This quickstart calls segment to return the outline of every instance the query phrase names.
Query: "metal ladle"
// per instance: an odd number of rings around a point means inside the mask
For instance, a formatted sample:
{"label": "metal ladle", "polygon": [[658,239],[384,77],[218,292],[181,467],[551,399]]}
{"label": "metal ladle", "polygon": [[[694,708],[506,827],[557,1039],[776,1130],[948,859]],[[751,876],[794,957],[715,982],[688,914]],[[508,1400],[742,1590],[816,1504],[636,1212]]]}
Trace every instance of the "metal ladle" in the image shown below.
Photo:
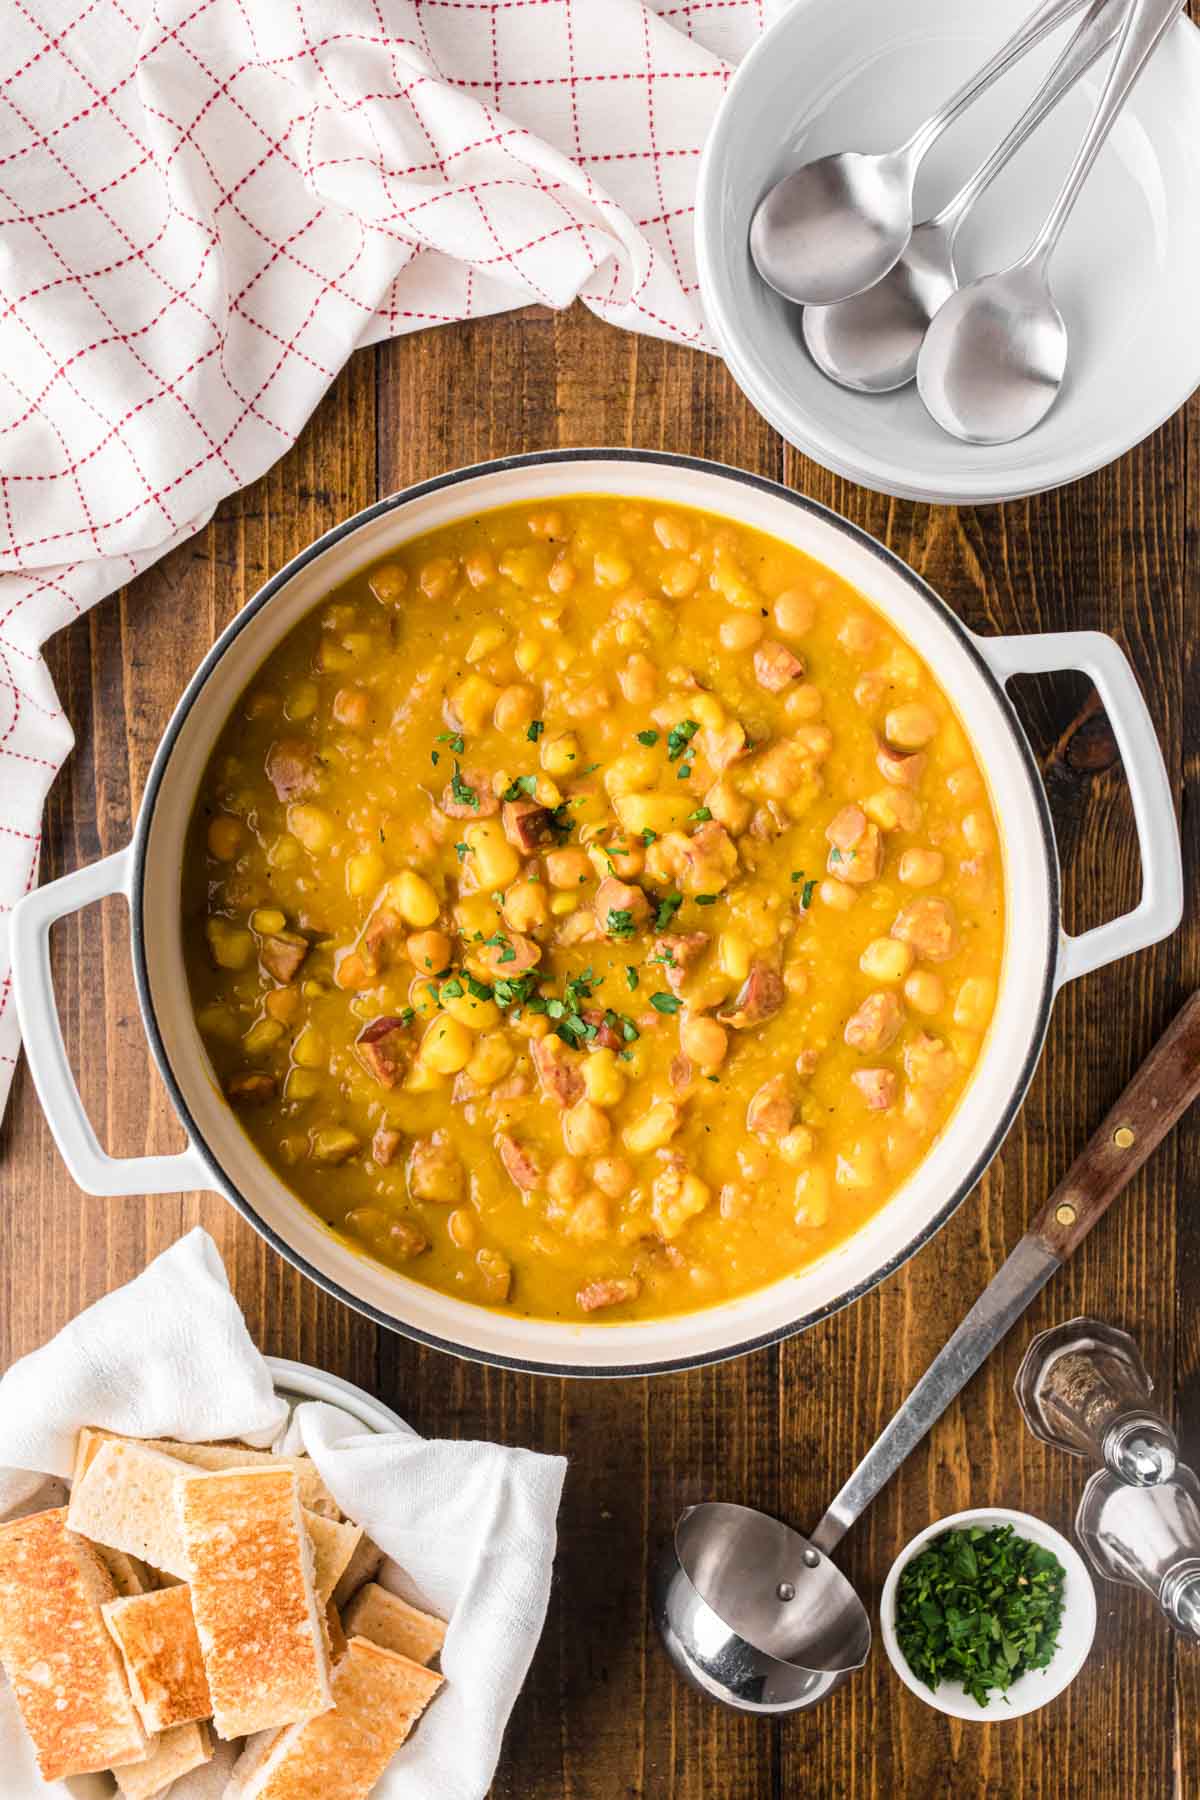
{"label": "metal ladle", "polygon": [[1128,0],[1094,0],[1087,15],[1030,104],[1009,133],[938,213],[915,227],[903,254],[883,279],[864,292],[830,306],[806,306],[802,322],[803,338],[817,366],[830,378],[855,392],[891,393],[914,379],[921,345],[932,318],[959,286],[954,250],[960,229],[972,208],[1030,136],[1112,42],[1124,22]]}
{"label": "metal ladle", "polygon": [[1026,253],[1016,263],[958,289],[936,313],[922,344],[917,363],[917,388],[928,412],[949,434],[974,445],[992,445],[1015,441],[1038,425],[1054,404],[1065,378],[1068,354],[1068,329],[1051,291],[1048,268],[1062,232],[1099,153],[1152,53],[1176,22],[1184,0],[1133,0],[1095,115],[1064,184],[1044,224]]}
{"label": "metal ladle", "polygon": [[859,293],[882,278],[902,254],[913,229],[913,189],[922,160],[956,117],[1015,62],[1061,23],[1082,9],[1087,0],[1045,0],[993,57],[898,149],[882,154],[846,152],[813,160],[779,180],[761,200],[752,219],[749,243],[753,259],[762,278],[785,298],[804,304],[829,304]]}
{"label": "metal ladle", "polygon": [[855,1590],[829,1558],[834,1548],[1052,1276],[1081,1242],[1200,1092],[1200,991],[1192,996],[1152,1051],[1006,1262],[836,1497],[809,1538],[762,1512],[721,1502],[697,1505],[684,1512],[657,1565],[652,1605],[668,1655],[682,1674],[707,1696],[741,1712],[776,1714],[808,1709],[844,1683],[866,1660],[871,1644],[870,1620]]}

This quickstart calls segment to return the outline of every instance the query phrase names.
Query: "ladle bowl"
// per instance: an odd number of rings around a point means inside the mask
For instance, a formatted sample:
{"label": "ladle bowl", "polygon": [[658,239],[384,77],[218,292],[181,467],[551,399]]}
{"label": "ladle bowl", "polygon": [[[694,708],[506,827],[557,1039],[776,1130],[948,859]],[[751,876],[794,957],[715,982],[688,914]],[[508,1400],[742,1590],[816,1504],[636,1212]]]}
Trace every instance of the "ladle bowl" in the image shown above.
{"label": "ladle bowl", "polygon": [[803,1710],[822,1701],[865,1663],[873,1640],[869,1618],[852,1586],[832,1561],[792,1528],[760,1511],[729,1503],[711,1502],[685,1510],[657,1563],[653,1601],[655,1621],[674,1664],[699,1691],[734,1710],[767,1715]]}

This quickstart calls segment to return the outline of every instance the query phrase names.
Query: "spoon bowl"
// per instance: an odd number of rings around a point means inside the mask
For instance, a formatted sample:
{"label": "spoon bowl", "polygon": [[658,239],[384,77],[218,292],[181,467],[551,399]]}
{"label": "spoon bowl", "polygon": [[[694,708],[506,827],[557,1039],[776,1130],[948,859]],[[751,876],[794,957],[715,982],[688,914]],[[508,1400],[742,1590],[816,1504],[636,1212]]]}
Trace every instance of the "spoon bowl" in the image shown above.
{"label": "spoon bowl", "polygon": [[873,1640],[868,1616],[854,1589],[829,1558],[796,1531],[772,1517],[743,1506],[715,1502],[692,1507],[683,1514],[657,1565],[653,1606],[656,1623],[671,1660],[693,1687],[732,1710],[761,1715],[789,1713],[815,1706],[865,1664]]}
{"label": "spoon bowl", "polygon": [[963,441],[982,445],[1006,443],[1021,438],[1041,422],[1056,401],[1066,370],[1069,343],[1065,321],[1050,295],[1041,268],[1025,263],[972,283],[952,294],[931,322],[918,358],[917,381],[922,401],[939,425]]}
{"label": "spoon bowl", "polygon": [[859,393],[883,393],[898,390],[913,379],[921,346],[931,320],[957,287],[952,233],[948,233],[937,218],[916,226],[904,251],[885,277],[871,288],[835,305],[806,307],[801,328],[807,348],[820,369],[833,380]]}
{"label": "spoon bowl", "polygon": [[878,156],[849,152],[820,158],[786,176],[767,192],[754,213],[750,233],[750,252],[763,279],[786,299],[819,306],[860,294],[884,277],[902,254],[913,228],[911,161],[900,151]]}

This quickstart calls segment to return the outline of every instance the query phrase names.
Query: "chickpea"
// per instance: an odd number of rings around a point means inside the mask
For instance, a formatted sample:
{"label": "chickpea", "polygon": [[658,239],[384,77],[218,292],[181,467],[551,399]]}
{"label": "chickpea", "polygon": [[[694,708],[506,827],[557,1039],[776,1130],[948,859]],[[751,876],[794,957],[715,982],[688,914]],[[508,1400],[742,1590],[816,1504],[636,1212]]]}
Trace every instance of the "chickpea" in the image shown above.
{"label": "chickpea", "polygon": [[632,1188],[635,1178],[633,1166],[626,1158],[619,1156],[607,1156],[597,1160],[592,1167],[592,1178],[597,1188],[610,1199],[620,1199]]}
{"label": "chickpea", "polygon": [[776,627],[783,635],[795,638],[803,637],[811,628],[815,618],[815,605],[809,596],[796,588],[782,593],[776,598],[773,609],[773,616]]}
{"label": "chickpea", "polygon": [[876,981],[902,981],[911,971],[915,958],[915,953],[911,945],[891,938],[877,938],[868,944],[859,959],[859,967],[864,974]]}
{"label": "chickpea", "polygon": [[590,1100],[584,1099],[578,1101],[563,1114],[562,1131],[564,1146],[569,1154],[580,1157],[594,1155],[605,1148],[611,1135],[611,1124],[605,1112]]}
{"label": "chickpea", "polygon": [[684,598],[694,592],[700,581],[701,572],[698,566],[687,557],[674,557],[662,567],[659,578],[659,584],[663,593],[669,598],[678,599]]}
{"label": "chickpea", "polygon": [[447,1230],[453,1244],[458,1248],[464,1250],[472,1250],[477,1246],[479,1233],[477,1216],[470,1208],[458,1207],[451,1212],[447,1220]]}
{"label": "chickpea", "polygon": [[633,571],[631,563],[621,552],[613,550],[597,551],[593,559],[593,577],[597,586],[604,589],[610,589],[623,586],[630,581]]}
{"label": "chickpea", "polygon": [[349,730],[361,732],[366,729],[369,717],[370,697],[365,688],[355,685],[340,689],[335,696],[332,709],[335,721]]}
{"label": "chickpea", "polygon": [[429,882],[422,876],[411,870],[405,870],[389,885],[388,894],[406,923],[417,928],[424,928],[433,924],[440,910],[438,896]]}
{"label": "chickpea", "polygon": [[705,1015],[685,1016],[680,1024],[680,1046],[682,1053],[703,1070],[714,1069],[722,1063],[728,1051],[728,1033],[717,1021]]}
{"label": "chickpea", "polygon": [[515,684],[502,690],[496,702],[493,718],[496,729],[507,734],[523,736],[535,714],[536,698],[533,688],[523,684]]}
{"label": "chickpea", "polygon": [[501,1031],[485,1033],[478,1039],[474,1053],[466,1069],[471,1080],[481,1087],[489,1087],[509,1073],[513,1067],[516,1059],[516,1053],[506,1034]]}
{"label": "chickpea", "polygon": [[643,654],[635,653],[630,656],[624,666],[618,673],[617,680],[624,698],[630,703],[636,705],[647,705],[654,699],[657,688],[657,675],[653,664]]}
{"label": "chickpea", "polygon": [[938,728],[937,716],[929,707],[915,701],[890,710],[885,719],[884,736],[893,748],[909,753],[923,749],[936,735]]}
{"label": "chickpea", "polygon": [[796,1224],[802,1228],[818,1229],[827,1223],[830,1209],[829,1179],[826,1171],[818,1166],[801,1170],[796,1180],[794,1217]]}
{"label": "chickpea", "polygon": [[971,852],[985,851],[992,846],[994,835],[991,824],[984,813],[973,811],[963,817],[961,827],[963,838]]}
{"label": "chickpea", "polygon": [[860,677],[854,688],[854,699],[857,705],[865,711],[872,711],[882,699],[887,687],[886,678],[877,672],[873,672]]}
{"label": "chickpea", "polygon": [[439,557],[431,560],[420,569],[419,583],[425,595],[430,599],[436,600],[443,597],[448,593],[456,575],[456,566],[449,558]]}
{"label": "chickpea", "polygon": [[551,592],[558,596],[562,596],[569,591],[574,584],[577,577],[577,572],[574,564],[564,551],[559,553],[547,574],[546,580]]}
{"label": "chickpea", "polygon": [[838,632],[838,641],[846,651],[853,655],[860,656],[866,655],[874,646],[877,634],[875,624],[864,615],[853,614],[845,619]]}
{"label": "chickpea", "polygon": [[266,1010],[271,1017],[285,1024],[294,1023],[298,1017],[302,1003],[299,991],[293,987],[284,987],[270,992],[265,996],[264,1005]]}
{"label": "chickpea", "polygon": [[524,634],[518,640],[514,649],[514,660],[519,671],[524,674],[530,673],[542,659],[545,648],[537,638]]}
{"label": "chickpea", "polygon": [[503,899],[502,911],[505,922],[513,930],[522,934],[527,934],[546,922],[549,916],[549,908],[542,883],[524,880],[509,888]]}
{"label": "chickpea", "polygon": [[935,850],[920,848],[909,848],[902,853],[897,871],[900,882],[911,887],[922,888],[933,886],[943,878],[945,862],[943,854]]}
{"label": "chickpea", "polygon": [[465,654],[467,663],[475,664],[480,662],[497,650],[505,643],[507,636],[505,628],[494,622],[480,627],[474,634]]}
{"label": "chickpea", "polygon": [[541,767],[552,777],[568,777],[580,762],[580,748],[578,739],[574,733],[565,733],[543,741],[540,756]]}
{"label": "chickpea", "polygon": [[687,521],[677,516],[661,514],[654,518],[652,528],[659,543],[664,549],[685,552],[692,548],[693,537],[691,528]]}
{"label": "chickpea", "polygon": [[292,1043],[292,1059],[298,1066],[308,1069],[321,1069],[327,1065],[329,1050],[327,1041],[321,1032],[311,1025],[306,1025]]}
{"label": "chickpea", "polygon": [[516,850],[508,841],[498,820],[493,818],[468,825],[463,834],[469,849],[473,873],[481,889],[490,892],[506,888],[520,874],[520,859]]}
{"label": "chickpea", "polygon": [[500,690],[494,683],[479,673],[472,673],[463,680],[450,696],[450,706],[455,719],[464,731],[473,734],[483,730],[499,698]]}
{"label": "chickpea", "polygon": [[824,904],[838,911],[848,911],[857,902],[857,896],[853,888],[841,881],[830,878],[823,879],[818,890],[819,897]]}
{"label": "chickpea", "polygon": [[933,1016],[941,1011],[945,1003],[945,993],[943,984],[939,977],[927,970],[914,970],[906,979],[903,990],[906,1001],[913,1010],[925,1016]]}
{"label": "chickpea", "polygon": [[585,1190],[585,1177],[581,1165],[571,1157],[565,1156],[557,1159],[551,1166],[547,1176],[547,1191],[553,1199],[560,1200],[576,1198]]}
{"label": "chickpea", "polygon": [[815,760],[823,760],[832,752],[834,740],[832,732],[828,726],[820,725],[806,725],[796,730],[793,735],[793,740],[805,755]]}
{"label": "chickpea", "polygon": [[236,859],[244,840],[244,832],[241,822],[236,818],[222,814],[214,818],[209,825],[207,836],[208,847],[212,855],[221,861],[230,862]]}
{"label": "chickpea", "polygon": [[616,1054],[610,1049],[602,1048],[589,1053],[583,1065],[583,1079],[588,1100],[597,1107],[611,1107],[619,1102],[625,1091],[625,1079],[618,1064]]}
{"label": "chickpea", "polygon": [[397,563],[382,565],[371,573],[368,583],[376,599],[382,604],[393,604],[403,595],[408,585],[408,578],[405,569]]}
{"label": "chickpea", "polygon": [[718,732],[727,723],[727,715],[721,703],[712,693],[698,692],[691,699],[688,706],[689,715],[707,731]]}
{"label": "chickpea", "polygon": [[547,876],[550,886],[565,890],[572,890],[592,879],[594,874],[591,860],[584,850],[576,848],[549,850],[544,857]]}
{"label": "chickpea", "polygon": [[480,548],[468,554],[464,561],[464,572],[472,588],[479,589],[496,580],[497,572],[495,560],[490,551]]}
{"label": "chickpea", "polygon": [[823,698],[819,688],[808,682],[795,685],[788,693],[783,703],[783,712],[790,723],[806,723],[819,718],[823,707]]}
{"label": "chickpea", "polygon": [[956,996],[953,1015],[955,1024],[964,1030],[982,1032],[986,1027],[991,1017],[995,994],[994,986],[990,979],[979,977],[969,977],[963,981]]}
{"label": "chickpea", "polygon": [[427,1029],[420,1043],[420,1060],[429,1069],[439,1074],[453,1074],[466,1067],[474,1052],[475,1040],[471,1031],[459,1021],[443,1013],[439,1015]]}
{"label": "chickpea", "polygon": [[371,848],[351,856],[346,862],[346,892],[353,898],[363,898],[376,892],[382,883],[386,873],[386,865],[382,856],[377,850]]}
{"label": "chickpea", "polygon": [[922,816],[921,803],[909,788],[889,787],[876,791],[863,802],[864,809],[870,819],[885,831],[897,830],[914,831],[919,824]]}
{"label": "chickpea", "polygon": [[333,817],[323,808],[313,804],[302,803],[289,806],[287,814],[288,829],[310,854],[318,855],[328,850],[334,839],[336,827]]}
{"label": "chickpea", "polygon": [[974,767],[966,765],[951,772],[946,779],[946,788],[953,798],[968,804],[979,798],[982,792],[982,781]]}
{"label": "chickpea", "polygon": [[527,527],[533,537],[545,539],[563,539],[568,533],[562,513],[554,509],[549,509],[531,514],[527,521]]}
{"label": "chickpea", "polygon": [[626,1127],[623,1133],[624,1146],[636,1156],[666,1146],[682,1122],[682,1109],[673,1102],[657,1101],[639,1118]]}
{"label": "chickpea", "polygon": [[730,652],[739,652],[753,648],[762,638],[765,628],[760,617],[750,613],[737,612],[728,614],[722,619],[718,631],[719,640],[722,647]]}
{"label": "chickpea", "polygon": [[747,1182],[759,1182],[766,1178],[770,1171],[770,1159],[761,1145],[748,1140],[739,1146],[736,1154],[740,1172]]}

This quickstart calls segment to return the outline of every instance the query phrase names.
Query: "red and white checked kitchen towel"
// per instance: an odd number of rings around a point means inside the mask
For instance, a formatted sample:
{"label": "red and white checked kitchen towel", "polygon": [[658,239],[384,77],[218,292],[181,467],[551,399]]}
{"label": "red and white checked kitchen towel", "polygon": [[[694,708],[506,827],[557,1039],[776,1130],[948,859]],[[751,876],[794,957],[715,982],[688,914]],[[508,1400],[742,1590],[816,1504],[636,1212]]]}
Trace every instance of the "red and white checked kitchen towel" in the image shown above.
{"label": "red and white checked kitchen towel", "polygon": [[[37,877],[42,802],[73,741],[39,651],[44,639],[200,528],[223,496],[261,475],[290,444],[352,349],[390,335],[538,301],[560,308],[577,296],[613,324],[705,347],[692,251],[692,207],[699,152],[733,65],[765,23],[762,0],[4,0],[0,47],[0,906],[4,914]],[[0,945],[0,1109],[19,1048],[6,952]]]}

